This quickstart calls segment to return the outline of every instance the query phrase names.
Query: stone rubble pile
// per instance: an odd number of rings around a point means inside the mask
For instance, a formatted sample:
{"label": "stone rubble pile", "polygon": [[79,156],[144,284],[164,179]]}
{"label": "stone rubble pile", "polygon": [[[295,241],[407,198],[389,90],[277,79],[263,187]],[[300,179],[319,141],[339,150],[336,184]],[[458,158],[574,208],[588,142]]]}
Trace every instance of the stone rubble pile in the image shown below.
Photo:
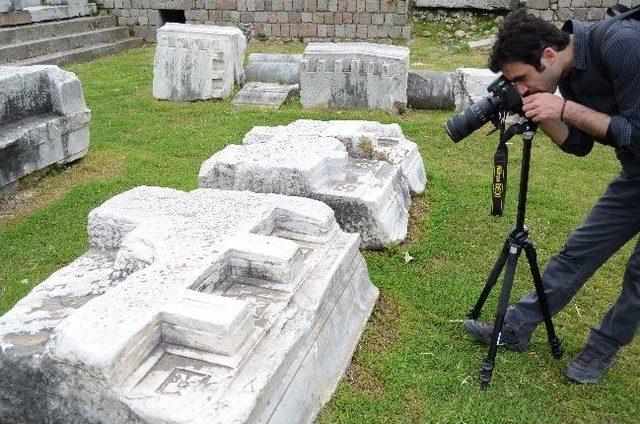
{"label": "stone rubble pile", "polygon": [[321,405],[329,399],[347,365],[379,292],[369,280],[364,260],[358,251],[359,237],[339,230],[330,207],[314,200],[269,194],[201,189],[188,193],[167,188],[138,187],[112,198],[90,213],[88,224],[90,251],[49,277],[0,319],[0,422],[219,423],[264,422],[275,423],[312,422]]}

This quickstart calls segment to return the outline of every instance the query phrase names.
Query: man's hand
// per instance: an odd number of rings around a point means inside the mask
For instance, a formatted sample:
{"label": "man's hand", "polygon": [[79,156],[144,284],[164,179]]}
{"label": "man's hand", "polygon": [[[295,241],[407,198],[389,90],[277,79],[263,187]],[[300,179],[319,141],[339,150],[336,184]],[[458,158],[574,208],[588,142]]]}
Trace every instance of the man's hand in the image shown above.
{"label": "man's hand", "polygon": [[540,123],[551,119],[560,120],[565,100],[551,93],[536,93],[523,98],[523,111],[525,112],[525,116],[535,123]]}

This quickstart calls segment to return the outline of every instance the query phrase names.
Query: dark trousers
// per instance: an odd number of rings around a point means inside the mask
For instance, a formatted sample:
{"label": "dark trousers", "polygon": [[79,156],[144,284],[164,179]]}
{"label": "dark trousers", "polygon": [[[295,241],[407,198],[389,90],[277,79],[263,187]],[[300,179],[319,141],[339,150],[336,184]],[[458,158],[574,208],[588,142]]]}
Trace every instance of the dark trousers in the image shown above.
{"label": "dark trousers", "polygon": [[[542,279],[551,313],[555,314],[565,306],[582,286],[609,257],[640,232],[640,173],[637,168],[630,171],[623,169],[618,178],[614,179],[592,209],[581,226],[571,234],[562,250],[550,260],[542,275]],[[615,352],[622,346],[631,342],[640,324],[640,240],[628,260],[622,283],[622,291],[616,302],[606,314],[599,325],[592,328],[588,342],[601,351],[609,353]],[[506,321],[519,335],[529,334],[543,321],[536,293],[532,292],[524,297],[508,311]]]}

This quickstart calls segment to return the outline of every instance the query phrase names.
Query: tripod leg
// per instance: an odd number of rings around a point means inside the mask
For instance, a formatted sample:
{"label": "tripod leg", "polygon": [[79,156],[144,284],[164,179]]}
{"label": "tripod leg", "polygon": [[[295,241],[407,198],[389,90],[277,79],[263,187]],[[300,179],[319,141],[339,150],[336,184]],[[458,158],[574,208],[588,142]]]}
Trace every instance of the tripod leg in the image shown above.
{"label": "tripod leg", "polygon": [[496,283],[502,271],[507,260],[509,246],[510,242],[508,237],[504,243],[499,256],[490,272],[485,285],[474,307],[466,316],[470,319],[477,319],[480,315],[482,308],[492,289]]}
{"label": "tripod leg", "polygon": [[495,360],[500,337],[507,309],[512,288],[518,259],[522,249],[516,244],[510,243],[508,249],[508,254],[505,273],[495,321],[488,354],[482,364],[480,373],[481,387],[485,391],[490,383],[492,374],[495,364]]}
{"label": "tripod leg", "polygon": [[537,262],[537,253],[534,245],[530,242],[525,242],[523,246],[532,274],[535,287],[538,297],[548,337],[548,341],[551,348],[552,354],[555,358],[560,358],[563,354],[563,348],[560,341],[556,335],[549,308],[540,273]]}

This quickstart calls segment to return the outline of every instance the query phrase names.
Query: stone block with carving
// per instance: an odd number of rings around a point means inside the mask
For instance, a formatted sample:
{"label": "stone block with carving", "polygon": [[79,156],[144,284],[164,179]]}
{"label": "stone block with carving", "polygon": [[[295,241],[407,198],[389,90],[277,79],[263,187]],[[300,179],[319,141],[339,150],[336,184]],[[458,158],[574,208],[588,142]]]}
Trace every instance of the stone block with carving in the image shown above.
{"label": "stone block with carving", "polygon": [[283,126],[270,127],[266,126],[255,126],[244,137],[243,144],[250,144],[261,143],[270,141],[283,142],[289,141],[291,136],[301,137],[310,136],[320,136],[336,138],[344,144],[350,157],[357,159],[367,159],[384,161],[399,168],[406,179],[412,194],[418,194],[423,192],[426,184],[425,166],[417,145],[405,137],[400,126],[396,124],[382,124],[376,121],[342,120],[323,121],[302,119]]}
{"label": "stone block with carving", "polygon": [[53,164],[62,164],[76,160],[86,155],[89,145],[89,133],[90,111],[86,105],[81,84],[76,75],[55,66],[34,66],[22,67],[0,66],[0,193],[10,191],[19,178]]}
{"label": "stone block with carving", "polygon": [[347,42],[343,43],[309,43],[304,52],[300,70],[301,102],[304,107],[381,109],[401,113],[405,111],[407,100],[406,92],[407,88],[409,50],[407,47],[360,42]]}
{"label": "stone block with carving", "polygon": [[231,93],[234,82],[241,84],[245,81],[243,64],[246,38],[239,28],[172,23],[168,23],[157,30],[157,42],[154,65],[153,94],[155,98],[176,101],[191,101],[226,97]]}
{"label": "stone block with carving", "polygon": [[234,190],[245,190],[267,193],[276,193],[313,198],[324,202],[334,210],[337,222],[344,231],[361,233],[363,247],[375,249],[403,241],[407,234],[408,212],[411,200],[407,183],[399,169],[383,161],[351,158],[344,144],[334,137],[312,136],[302,136],[291,134],[288,141],[259,143],[241,146],[231,145],[216,153],[202,164],[199,175],[200,187]]}
{"label": "stone block with carving", "polygon": [[167,188],[138,187],[112,198],[90,213],[88,223],[91,250],[49,277],[0,319],[0,422],[220,424],[225,423],[311,423],[322,404],[328,400],[346,368],[379,292],[370,282],[364,261],[358,250],[359,236],[340,231],[330,207],[314,200],[270,194],[202,189],[188,193]]}

